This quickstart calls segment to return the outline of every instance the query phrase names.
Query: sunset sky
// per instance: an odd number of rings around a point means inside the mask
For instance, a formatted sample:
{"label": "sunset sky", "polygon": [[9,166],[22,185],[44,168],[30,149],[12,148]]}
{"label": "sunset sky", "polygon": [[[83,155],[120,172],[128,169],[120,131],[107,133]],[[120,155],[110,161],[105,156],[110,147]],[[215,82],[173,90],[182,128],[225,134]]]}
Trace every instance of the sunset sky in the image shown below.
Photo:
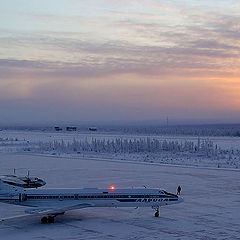
{"label": "sunset sky", "polygon": [[138,121],[163,119],[167,116],[171,119],[187,119],[222,122],[240,122],[240,0],[117,0],[0,0],[0,123],[40,123],[46,121]]}

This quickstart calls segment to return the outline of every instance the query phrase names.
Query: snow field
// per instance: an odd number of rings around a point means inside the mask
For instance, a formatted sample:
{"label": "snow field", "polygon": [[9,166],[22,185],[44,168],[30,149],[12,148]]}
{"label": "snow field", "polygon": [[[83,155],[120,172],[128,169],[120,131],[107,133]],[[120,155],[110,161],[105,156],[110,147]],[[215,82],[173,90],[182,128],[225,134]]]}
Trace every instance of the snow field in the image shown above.
{"label": "snow field", "polygon": [[91,133],[86,134],[59,132],[22,131],[21,131],[0,131],[0,152],[4,153],[11,152],[41,154],[56,155],[60,156],[65,155],[73,155],[76,157],[88,156],[111,158],[119,160],[147,162],[167,164],[220,168],[231,168],[240,169],[240,138],[230,138],[216,137],[211,139],[207,138],[159,136],[149,136],[147,137],[135,135],[119,135],[115,136],[111,135]]}
{"label": "snow field", "polygon": [[[239,181],[239,171],[230,170],[190,168],[185,168],[169,166],[147,165],[139,162],[133,163],[104,161],[85,159],[62,158],[45,156],[35,156],[11,154],[0,154],[1,174],[11,173],[12,169],[15,168],[22,173],[29,168],[30,174],[40,176],[47,181],[47,187],[70,187],[74,188],[89,187],[95,187],[104,188],[113,185],[119,188],[141,187],[144,185],[148,187],[162,188],[172,192],[176,192],[176,187],[180,184],[183,190],[184,203],[161,208],[161,218],[153,218],[154,211],[149,208],[136,209],[128,208],[89,208],[70,212],[65,215],[56,218],[56,223],[51,225],[41,225],[36,217],[22,221],[17,221],[0,225],[0,239],[8,240],[17,239],[140,239],[220,239],[240,239],[240,217],[239,208],[240,204],[239,195],[240,190]],[[22,214],[25,208],[16,206],[8,205],[1,203],[0,208],[1,217]]]}

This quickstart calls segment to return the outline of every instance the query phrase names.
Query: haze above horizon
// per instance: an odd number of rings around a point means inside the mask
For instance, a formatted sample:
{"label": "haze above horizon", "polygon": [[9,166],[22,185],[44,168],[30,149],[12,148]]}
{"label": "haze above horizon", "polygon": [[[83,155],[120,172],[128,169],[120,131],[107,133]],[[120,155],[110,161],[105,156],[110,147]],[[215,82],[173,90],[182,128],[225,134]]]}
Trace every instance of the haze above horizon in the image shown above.
{"label": "haze above horizon", "polygon": [[1,1],[0,17],[0,124],[53,122],[82,121],[120,122],[149,121],[153,119],[180,119],[200,123],[204,118],[204,123],[231,123],[240,121],[240,3],[236,0],[215,0],[211,1],[183,0],[164,1],[160,0],[134,0],[130,1],[90,0],[65,0],[37,1],[17,0]]}

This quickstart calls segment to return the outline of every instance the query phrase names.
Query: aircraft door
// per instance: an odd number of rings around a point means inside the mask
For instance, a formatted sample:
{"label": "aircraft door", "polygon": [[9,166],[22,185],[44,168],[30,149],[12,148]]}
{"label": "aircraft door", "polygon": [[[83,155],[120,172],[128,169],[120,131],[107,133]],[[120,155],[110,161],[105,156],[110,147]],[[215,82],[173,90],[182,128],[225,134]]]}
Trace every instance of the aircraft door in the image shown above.
{"label": "aircraft door", "polygon": [[77,200],[78,200],[78,194],[74,194],[74,199]]}
{"label": "aircraft door", "polygon": [[63,201],[64,200],[64,196],[63,195],[59,195],[59,201]]}
{"label": "aircraft door", "polygon": [[23,194],[25,193],[21,194],[23,193],[19,193],[19,202],[26,201],[27,199],[27,194]]}

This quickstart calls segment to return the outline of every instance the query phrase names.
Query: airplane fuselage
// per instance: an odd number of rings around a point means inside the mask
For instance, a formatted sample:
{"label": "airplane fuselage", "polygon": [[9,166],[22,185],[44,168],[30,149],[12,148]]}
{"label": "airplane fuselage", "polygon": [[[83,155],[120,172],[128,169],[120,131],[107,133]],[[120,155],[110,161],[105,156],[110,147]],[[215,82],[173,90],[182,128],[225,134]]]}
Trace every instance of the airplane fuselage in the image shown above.
{"label": "airplane fuselage", "polygon": [[0,196],[0,201],[20,205],[35,207],[47,206],[68,205],[72,203],[75,207],[72,209],[77,209],[77,202],[84,204],[91,204],[95,207],[157,207],[161,206],[174,204],[182,202],[184,200],[182,198],[174,194],[169,193],[163,190],[155,189],[110,189],[99,189],[88,188],[84,189],[42,189],[30,190],[26,189],[20,192],[11,193]]}

